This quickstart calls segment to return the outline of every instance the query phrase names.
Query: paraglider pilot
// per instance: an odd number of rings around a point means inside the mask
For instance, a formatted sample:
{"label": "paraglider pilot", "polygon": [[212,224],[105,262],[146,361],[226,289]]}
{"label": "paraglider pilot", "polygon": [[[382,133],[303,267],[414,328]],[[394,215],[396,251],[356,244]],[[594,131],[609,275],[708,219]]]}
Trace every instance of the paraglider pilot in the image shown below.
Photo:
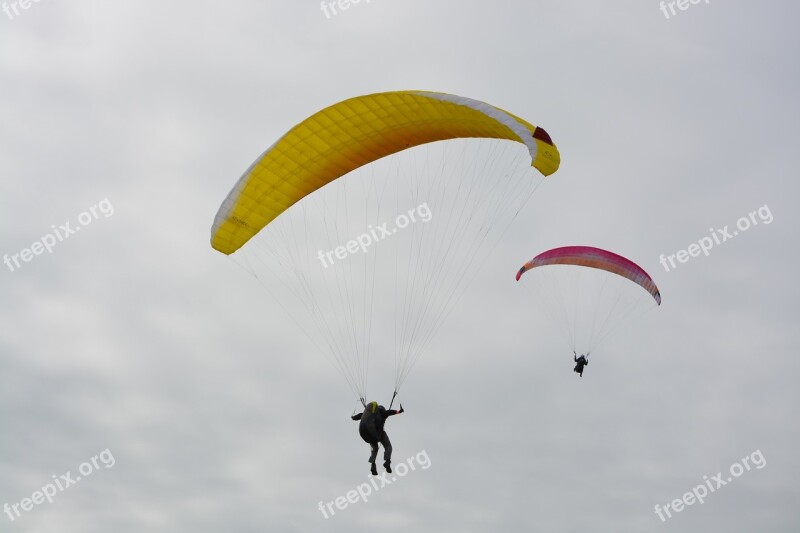
{"label": "paraglider pilot", "polygon": [[385,422],[388,417],[405,412],[401,403],[400,410],[388,410],[373,401],[366,405],[363,413],[358,414],[351,416],[352,420],[360,420],[359,429],[360,437],[371,446],[371,454],[369,458],[371,465],[371,471],[372,475],[377,475],[377,471],[375,463],[378,451],[378,444],[383,445],[384,451],[384,461],[383,465],[388,473],[392,472],[390,464],[391,460],[392,448],[391,443],[384,429]]}
{"label": "paraglider pilot", "polygon": [[574,350],[574,360],[576,364],[574,368],[574,372],[579,373],[581,378],[583,373],[584,367],[588,365],[588,360],[586,356],[582,354],[579,358]]}

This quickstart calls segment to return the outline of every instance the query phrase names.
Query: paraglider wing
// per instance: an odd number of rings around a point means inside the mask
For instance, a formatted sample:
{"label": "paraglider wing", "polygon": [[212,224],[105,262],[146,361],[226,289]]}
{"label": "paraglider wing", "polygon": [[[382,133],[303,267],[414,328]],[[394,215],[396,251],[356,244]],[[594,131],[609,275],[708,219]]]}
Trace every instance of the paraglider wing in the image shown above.
{"label": "paraglider wing", "polygon": [[532,269],[548,265],[570,265],[583,266],[607,271],[631,280],[649,292],[659,306],[661,302],[661,295],[655,283],[646,271],[630,260],[611,252],[597,248],[584,246],[570,246],[552,249],[538,255],[521,267],[516,276],[518,282],[524,272]]}
{"label": "paraglider wing", "polygon": [[299,200],[334,180],[364,165],[408,148],[436,141],[460,138],[484,138],[505,139],[522,143],[528,148],[533,166],[546,176],[558,170],[560,155],[547,132],[508,112],[479,101],[449,94],[419,91],[397,91],[357,97],[340,102],[313,115],[294,127],[258,158],[237,182],[219,209],[212,226],[212,247],[225,254],[232,254],[264,227]]}

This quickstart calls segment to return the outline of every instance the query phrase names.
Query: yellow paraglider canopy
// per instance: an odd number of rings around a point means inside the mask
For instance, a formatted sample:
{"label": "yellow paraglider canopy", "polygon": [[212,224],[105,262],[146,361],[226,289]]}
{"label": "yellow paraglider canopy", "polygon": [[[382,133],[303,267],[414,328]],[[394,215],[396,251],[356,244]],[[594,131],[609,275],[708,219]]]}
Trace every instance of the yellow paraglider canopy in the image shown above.
{"label": "yellow paraglider canopy", "polygon": [[507,139],[525,144],[529,151],[533,166],[546,176],[556,171],[560,162],[559,152],[545,131],[510,113],[477,100],[443,93],[416,91],[396,91],[356,97],[340,102],[313,115],[291,129],[263,154],[241,177],[220,207],[213,223],[211,245],[224,254],[233,253],[284,211],[309,194],[351,171],[381,158],[412,147],[441,140],[461,138],[484,138]]}

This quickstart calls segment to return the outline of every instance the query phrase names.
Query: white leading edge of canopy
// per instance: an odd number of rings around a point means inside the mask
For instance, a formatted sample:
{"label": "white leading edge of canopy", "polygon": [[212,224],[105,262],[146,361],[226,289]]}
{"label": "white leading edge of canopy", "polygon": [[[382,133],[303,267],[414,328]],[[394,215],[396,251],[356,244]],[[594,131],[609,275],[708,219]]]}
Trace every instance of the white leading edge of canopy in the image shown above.
{"label": "white leading edge of canopy", "polygon": [[513,117],[499,109],[492,106],[484,102],[465,97],[444,93],[439,93],[420,91],[411,91],[412,93],[447,102],[465,106],[478,111],[501,123],[511,129],[528,148],[531,156],[532,161],[536,161],[536,156],[538,152],[538,147],[530,131]]}

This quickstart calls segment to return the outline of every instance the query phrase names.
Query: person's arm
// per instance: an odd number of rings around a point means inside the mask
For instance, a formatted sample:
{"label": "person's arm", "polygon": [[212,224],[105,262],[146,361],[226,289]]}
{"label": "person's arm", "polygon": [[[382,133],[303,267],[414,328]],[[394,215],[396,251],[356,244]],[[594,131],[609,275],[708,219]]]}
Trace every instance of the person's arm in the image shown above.
{"label": "person's arm", "polygon": [[399,410],[387,410],[386,413],[386,417],[391,416],[405,412],[404,411],[404,410],[401,403],[401,406]]}
{"label": "person's arm", "polygon": [[352,417],[350,418],[355,421],[355,420],[359,420],[362,418],[362,414],[364,413],[359,413],[355,415],[350,416]]}

